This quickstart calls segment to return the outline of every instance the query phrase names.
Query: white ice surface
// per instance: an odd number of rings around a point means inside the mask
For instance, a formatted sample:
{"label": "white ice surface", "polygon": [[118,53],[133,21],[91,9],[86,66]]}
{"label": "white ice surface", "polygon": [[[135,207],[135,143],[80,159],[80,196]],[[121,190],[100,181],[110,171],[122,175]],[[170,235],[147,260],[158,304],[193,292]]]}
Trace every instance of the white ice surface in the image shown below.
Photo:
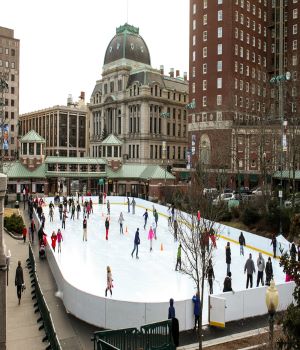
{"label": "white ice surface", "polygon": [[[113,299],[124,300],[134,302],[159,302],[168,301],[171,297],[178,301],[191,298],[195,291],[195,284],[187,276],[175,271],[176,258],[178,244],[174,240],[169,228],[166,217],[159,215],[157,234],[157,240],[153,240],[153,251],[150,253],[150,243],[148,239],[149,227],[154,218],[150,211],[146,230],[143,229],[143,214],[146,209],[136,206],[136,214],[127,213],[127,205],[111,204],[110,228],[108,241],[105,240],[105,228],[104,223],[106,215],[106,205],[99,205],[93,204],[93,212],[88,220],[88,242],[83,242],[82,226],[83,216],[81,211],[79,220],[71,220],[69,212],[66,224],[66,230],[62,230],[63,234],[62,253],[55,252],[56,259],[65,279],[79,289],[91,294],[103,296],[106,286],[106,265],[111,266],[114,283]],[[240,249],[238,244],[231,243],[232,262],[231,266],[233,290],[245,289],[246,279],[244,272],[244,265],[251,251],[256,266],[258,252],[245,248],[245,256],[240,256]],[[224,279],[226,275],[225,250],[226,240],[220,238],[217,242],[217,248],[214,252],[213,259],[215,276],[214,287],[214,294],[222,292]],[[53,230],[57,231],[61,226],[58,209],[55,207],[54,222],[50,222],[48,214],[48,205],[43,209],[46,217],[45,231],[48,236],[48,242],[51,246],[50,236]],[[278,261],[272,258],[275,283],[284,282],[284,275]],[[140,230],[139,260],[131,257],[134,239],[137,226]],[[121,211],[124,215],[124,235],[120,235],[118,219]],[[247,233],[252,236],[252,246],[260,247],[254,244],[257,236]],[[205,282],[205,296],[208,290],[208,284]],[[256,287],[256,273],[253,279]],[[264,255],[265,262],[269,256]],[[126,226],[129,233],[125,234]],[[163,244],[163,250],[160,249]]]}

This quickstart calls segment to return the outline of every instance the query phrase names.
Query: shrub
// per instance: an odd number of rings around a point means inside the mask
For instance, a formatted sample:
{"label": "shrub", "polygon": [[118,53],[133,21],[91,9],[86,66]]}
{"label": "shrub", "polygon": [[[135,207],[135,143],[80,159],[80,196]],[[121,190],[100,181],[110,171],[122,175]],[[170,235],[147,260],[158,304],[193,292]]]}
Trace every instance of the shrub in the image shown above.
{"label": "shrub", "polygon": [[6,217],[4,219],[4,227],[9,231],[13,233],[22,234],[22,230],[25,225],[24,224],[23,219],[21,216],[14,214],[10,215],[12,216]]}
{"label": "shrub", "polygon": [[228,222],[232,220],[232,213],[228,210],[223,211],[220,215],[219,220],[221,221]]}
{"label": "shrub", "polygon": [[252,225],[256,223],[257,223],[260,218],[260,215],[256,209],[251,207],[246,207],[243,212],[241,218],[243,223],[248,226]]}
{"label": "shrub", "polygon": [[240,211],[238,207],[233,207],[232,206],[231,211],[233,218],[238,219],[240,216]]}

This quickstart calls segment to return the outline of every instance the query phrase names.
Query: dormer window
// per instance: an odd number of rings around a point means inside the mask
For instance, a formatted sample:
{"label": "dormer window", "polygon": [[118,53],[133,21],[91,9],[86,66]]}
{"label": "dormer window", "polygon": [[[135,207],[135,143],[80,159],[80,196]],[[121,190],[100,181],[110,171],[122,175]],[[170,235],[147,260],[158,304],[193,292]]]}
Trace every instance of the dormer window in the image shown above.
{"label": "dormer window", "polygon": [[34,155],[34,143],[29,143],[29,155]]}

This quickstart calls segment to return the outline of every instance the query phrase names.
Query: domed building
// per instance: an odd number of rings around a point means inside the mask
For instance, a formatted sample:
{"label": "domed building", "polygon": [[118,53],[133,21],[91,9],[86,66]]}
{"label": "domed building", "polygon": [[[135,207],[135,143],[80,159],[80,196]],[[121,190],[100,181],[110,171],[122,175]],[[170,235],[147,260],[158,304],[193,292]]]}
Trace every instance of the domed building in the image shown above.
{"label": "domed building", "polygon": [[117,167],[124,163],[153,164],[171,166],[173,170],[177,168],[185,168],[185,158],[187,146],[187,112],[184,108],[188,102],[188,83],[186,74],[181,78],[178,70],[174,76],[174,69],[171,69],[169,75],[165,75],[163,66],[158,70],[151,67],[150,53],[147,44],[139,33],[139,28],[126,24],[117,28],[115,35],[108,44],[105,54],[101,80],[97,80],[89,103],[90,115],[90,157],[105,157],[108,162]]}

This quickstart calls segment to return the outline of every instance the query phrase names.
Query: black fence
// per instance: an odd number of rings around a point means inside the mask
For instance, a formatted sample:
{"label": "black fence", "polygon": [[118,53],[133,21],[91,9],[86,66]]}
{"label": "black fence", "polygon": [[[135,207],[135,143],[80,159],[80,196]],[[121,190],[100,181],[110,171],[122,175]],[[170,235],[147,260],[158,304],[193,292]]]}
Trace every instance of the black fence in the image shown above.
{"label": "black fence", "polygon": [[36,272],[36,267],[35,258],[33,253],[31,244],[29,244],[29,257],[27,260],[27,266],[30,273],[32,292],[31,292],[33,301],[36,298],[36,302],[34,305],[35,309],[35,313],[40,312],[40,318],[38,318],[37,322],[40,323],[39,330],[44,329],[45,333],[45,337],[43,338],[43,342],[48,342],[48,345],[46,347],[47,350],[61,350],[61,346],[56,333],[50,312],[41,289]]}

